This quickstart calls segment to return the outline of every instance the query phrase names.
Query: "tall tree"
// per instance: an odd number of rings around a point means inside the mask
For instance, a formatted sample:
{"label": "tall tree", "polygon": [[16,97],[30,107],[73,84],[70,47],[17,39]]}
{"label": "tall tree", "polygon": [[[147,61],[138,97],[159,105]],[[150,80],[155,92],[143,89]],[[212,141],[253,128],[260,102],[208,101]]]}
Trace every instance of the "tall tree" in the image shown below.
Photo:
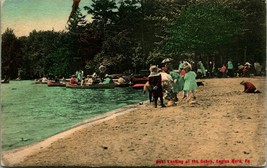
{"label": "tall tree", "polygon": [[250,61],[252,62],[257,61],[262,63],[265,64],[266,56],[266,4],[265,0],[237,0],[235,1],[225,0],[225,4],[239,11],[242,16],[244,19],[244,23],[241,29],[242,33],[239,38],[238,45],[237,43],[236,47],[239,51],[238,53],[240,58],[239,59],[241,62]]}
{"label": "tall tree", "polygon": [[2,45],[1,56],[2,70],[1,68],[2,75],[7,77],[13,79],[18,77],[18,68],[22,67],[21,66],[22,57],[21,50],[21,44],[18,39],[15,35],[12,29],[8,28],[7,28],[5,32],[2,35]]}
{"label": "tall tree", "polygon": [[66,27],[70,37],[69,39],[70,41],[69,42],[71,49],[74,54],[73,55],[73,67],[76,69],[81,69],[86,56],[87,52],[87,47],[84,43],[86,42],[83,39],[85,38],[86,32],[85,32],[88,25],[86,18],[85,20],[86,15],[81,14],[81,10],[78,6],[77,8],[74,13],[73,13],[69,19],[68,24]]}
{"label": "tall tree", "polygon": [[203,2],[201,3],[192,4],[182,9],[181,14],[180,14],[174,25],[170,30],[169,36],[164,49],[167,53],[178,52],[187,52],[206,53],[213,52],[220,49],[220,48],[233,43],[235,39],[240,32],[240,26],[242,23],[241,17],[237,11],[219,3],[207,2]]}

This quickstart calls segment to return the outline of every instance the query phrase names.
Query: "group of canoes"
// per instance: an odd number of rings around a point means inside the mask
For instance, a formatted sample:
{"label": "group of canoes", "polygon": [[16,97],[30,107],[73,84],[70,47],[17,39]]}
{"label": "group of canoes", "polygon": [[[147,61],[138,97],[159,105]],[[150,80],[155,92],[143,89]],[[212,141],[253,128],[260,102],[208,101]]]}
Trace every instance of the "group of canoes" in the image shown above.
{"label": "group of canoes", "polygon": [[144,76],[126,76],[122,74],[114,74],[110,75],[106,75],[104,79],[101,82],[100,78],[94,77],[91,75],[89,75],[85,78],[81,80],[78,80],[75,75],[72,75],[71,78],[65,79],[59,79],[57,78],[50,80],[45,77],[35,80],[35,84],[47,84],[47,86],[52,87],[62,87],[80,89],[95,89],[99,88],[108,89],[118,87],[131,87],[135,89],[143,88],[144,84],[148,81],[148,78]]}

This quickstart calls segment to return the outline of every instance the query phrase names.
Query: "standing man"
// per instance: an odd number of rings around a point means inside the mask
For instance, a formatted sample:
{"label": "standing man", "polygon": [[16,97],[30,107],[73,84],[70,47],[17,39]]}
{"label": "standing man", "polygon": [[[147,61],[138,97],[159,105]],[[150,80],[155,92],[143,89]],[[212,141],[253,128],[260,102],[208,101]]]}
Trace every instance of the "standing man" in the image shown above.
{"label": "standing man", "polygon": [[152,90],[152,94],[154,102],[155,108],[157,108],[157,104],[158,98],[160,98],[161,106],[163,107],[167,107],[164,104],[163,99],[163,95],[162,80],[161,75],[162,74],[158,73],[158,69],[157,66],[154,65],[150,67],[150,72],[151,72],[149,76],[149,85],[151,86]]}

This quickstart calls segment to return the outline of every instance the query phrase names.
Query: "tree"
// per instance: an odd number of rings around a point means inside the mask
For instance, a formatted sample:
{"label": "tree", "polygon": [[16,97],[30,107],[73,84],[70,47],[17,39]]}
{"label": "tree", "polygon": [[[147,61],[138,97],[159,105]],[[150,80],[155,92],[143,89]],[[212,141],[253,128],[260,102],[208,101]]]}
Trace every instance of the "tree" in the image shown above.
{"label": "tree", "polygon": [[245,62],[248,61],[254,62],[255,61],[262,62],[260,63],[265,64],[266,56],[266,6],[265,0],[237,0],[235,1],[225,0],[225,4],[239,11],[243,18],[244,22],[242,26],[241,32],[242,32],[239,37],[238,42],[235,46],[237,48],[238,52],[239,61]]}
{"label": "tree", "polygon": [[2,66],[1,73],[2,71],[2,76],[5,76],[9,78],[14,79],[18,77],[18,68],[22,67],[21,66],[22,57],[21,50],[21,44],[17,37],[15,35],[12,29],[11,28],[7,28],[5,32],[2,35],[2,43],[1,58]]}
{"label": "tree", "polygon": [[177,51],[193,52],[195,51],[204,52],[208,52],[211,50],[215,50],[224,45],[231,43],[240,31],[241,19],[239,15],[236,11],[218,3],[202,3],[198,4],[193,4],[183,9],[179,17],[176,21],[175,25],[171,29],[169,35],[165,48],[168,52]]}

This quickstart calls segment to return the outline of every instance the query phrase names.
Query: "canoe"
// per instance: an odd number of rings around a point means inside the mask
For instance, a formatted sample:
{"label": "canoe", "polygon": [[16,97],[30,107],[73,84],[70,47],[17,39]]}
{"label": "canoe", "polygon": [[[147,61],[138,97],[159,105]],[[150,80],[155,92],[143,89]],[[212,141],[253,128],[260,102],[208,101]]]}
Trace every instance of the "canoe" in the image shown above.
{"label": "canoe", "polygon": [[137,83],[139,84],[135,84],[131,87],[134,89],[144,89],[142,88],[146,85],[142,83]]}
{"label": "canoe", "polygon": [[47,84],[47,82],[36,81],[33,83],[38,84]]}
{"label": "canoe", "polygon": [[115,82],[115,87],[129,87],[131,85],[128,83],[120,84],[116,84]]}
{"label": "canoe", "polygon": [[56,82],[52,81],[48,81],[47,83],[48,87],[64,87],[67,85],[64,83]]}
{"label": "canoe", "polygon": [[2,85],[3,84],[5,83],[9,83],[9,80],[4,81],[6,80],[1,80]]}
{"label": "canoe", "polygon": [[131,82],[134,84],[144,84],[148,81],[148,77],[133,77],[132,79],[131,77]]}
{"label": "canoe", "polygon": [[100,84],[86,85],[80,86],[82,85],[70,85],[68,82],[66,85],[66,88],[81,89],[112,89],[116,86],[115,85],[114,83],[104,84]]}

